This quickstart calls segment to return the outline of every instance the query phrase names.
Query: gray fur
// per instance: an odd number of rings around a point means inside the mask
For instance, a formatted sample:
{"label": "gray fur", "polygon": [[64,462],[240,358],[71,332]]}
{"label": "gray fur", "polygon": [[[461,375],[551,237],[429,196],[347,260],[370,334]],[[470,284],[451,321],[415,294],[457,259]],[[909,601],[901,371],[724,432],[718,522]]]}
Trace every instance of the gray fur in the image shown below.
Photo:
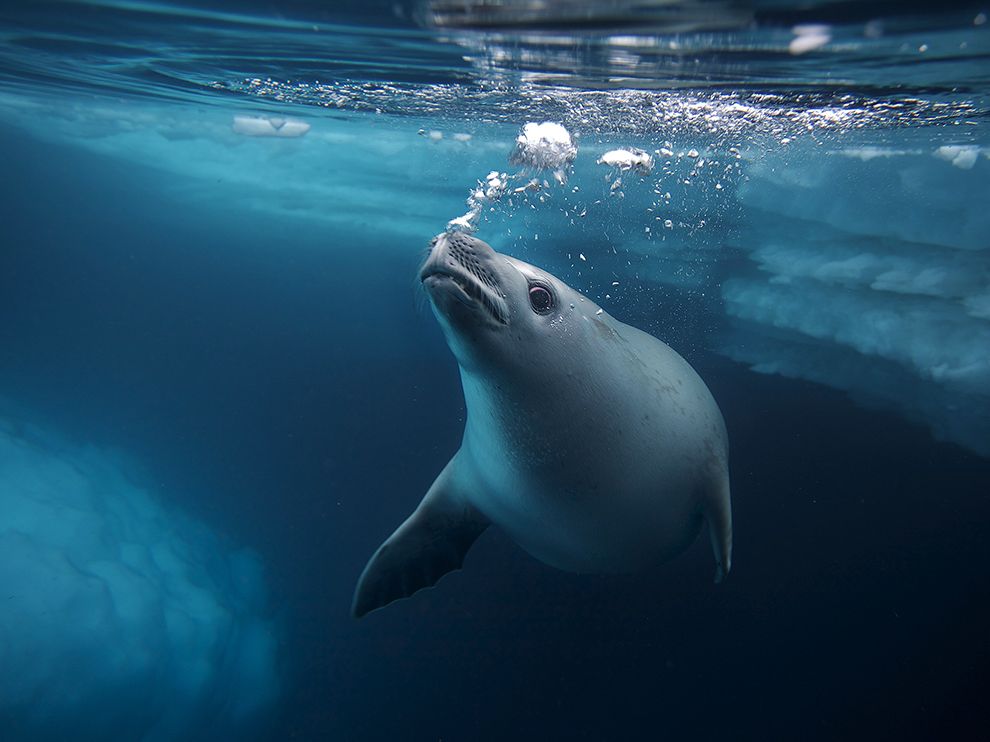
{"label": "gray fur", "polygon": [[[677,353],[656,338],[620,322],[547,272],[495,251],[484,242],[460,232],[438,236],[421,274],[435,313],[459,365],[468,413],[462,444],[414,514],[377,551],[360,577],[353,610],[359,616],[434,584],[447,572],[459,568],[469,547],[492,521],[528,552],[548,564],[573,572],[630,572],[664,562],[687,548],[707,521],[716,563],[716,582],[730,570],[732,530],[727,462],[728,444],[721,412],[703,381]],[[532,286],[548,288],[556,299],[553,310],[539,314],[530,303]]]}

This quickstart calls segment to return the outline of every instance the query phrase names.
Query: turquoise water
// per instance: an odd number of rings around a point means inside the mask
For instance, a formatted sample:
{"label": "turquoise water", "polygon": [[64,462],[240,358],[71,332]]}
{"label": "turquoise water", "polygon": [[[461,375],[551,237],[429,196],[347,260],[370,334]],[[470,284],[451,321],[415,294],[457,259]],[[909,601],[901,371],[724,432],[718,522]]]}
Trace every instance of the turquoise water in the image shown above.
{"label": "turquoise water", "polygon": [[[990,134],[990,8],[976,3],[520,3],[9,3],[0,8],[0,722],[0,739],[603,740],[652,739],[977,739],[985,726],[990,506]],[[496,249],[548,269],[619,319],[661,337],[693,365],[718,399],[729,433],[735,538],[733,574],[713,587],[707,543],[646,575],[571,575],[540,564],[494,528],[471,550],[462,573],[357,622],[350,615],[351,591],[368,557],[413,508],[457,447],[465,416],[457,369],[415,277],[431,238],[462,215]],[[554,121],[570,132],[578,154],[560,173],[510,162],[523,125]],[[653,159],[649,171],[609,166],[606,152],[637,148]],[[506,188],[466,201],[493,171]]]}

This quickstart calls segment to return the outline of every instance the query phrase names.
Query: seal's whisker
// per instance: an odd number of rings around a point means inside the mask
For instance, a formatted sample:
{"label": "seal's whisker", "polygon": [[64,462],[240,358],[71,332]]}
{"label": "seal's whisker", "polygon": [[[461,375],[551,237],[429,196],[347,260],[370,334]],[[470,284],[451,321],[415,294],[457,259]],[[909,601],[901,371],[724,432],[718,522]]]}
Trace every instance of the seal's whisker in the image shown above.
{"label": "seal's whisker", "polygon": [[428,296],[422,284],[420,273],[421,268],[427,261],[432,251],[433,246],[436,242],[436,237],[431,240],[430,244],[420,250],[421,257],[420,264],[420,269],[417,271],[413,280],[416,311],[421,314],[427,314]]}
{"label": "seal's whisker", "polygon": [[414,300],[417,313],[423,315],[428,314],[429,297],[421,282],[417,279],[414,293],[415,295]]}

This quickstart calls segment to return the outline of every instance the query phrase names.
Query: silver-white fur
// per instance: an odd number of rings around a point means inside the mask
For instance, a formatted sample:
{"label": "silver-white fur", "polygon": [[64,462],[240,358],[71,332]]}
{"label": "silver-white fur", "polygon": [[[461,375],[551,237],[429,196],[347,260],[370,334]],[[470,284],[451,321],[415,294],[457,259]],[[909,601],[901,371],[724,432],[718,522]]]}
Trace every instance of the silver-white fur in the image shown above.
{"label": "silver-white fur", "polygon": [[[707,522],[720,580],[731,566],[731,519],[727,463],[728,447],[723,417],[707,387],[686,361],[663,342],[610,316],[596,304],[545,271],[495,251],[476,238],[459,234],[439,236],[422,273],[436,315],[460,367],[468,414],[462,444],[412,517],[384,544],[365,570],[354,603],[358,615],[433,584],[445,572],[459,567],[468,548],[489,522],[497,524],[531,555],[555,567],[576,572],[630,572],[666,561],[690,546],[703,523]],[[529,290],[536,284],[550,289],[556,300],[552,311],[541,315],[530,305]]]}

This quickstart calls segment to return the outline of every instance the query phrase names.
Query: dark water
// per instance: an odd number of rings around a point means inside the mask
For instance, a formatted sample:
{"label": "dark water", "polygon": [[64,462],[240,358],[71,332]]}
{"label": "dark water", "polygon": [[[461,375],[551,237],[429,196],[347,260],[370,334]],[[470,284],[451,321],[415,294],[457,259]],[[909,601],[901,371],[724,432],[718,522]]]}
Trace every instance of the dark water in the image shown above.
{"label": "dark water", "polygon": [[[450,21],[449,5],[187,5],[31,4],[4,6],[0,24],[0,739],[530,740],[729,739],[981,739],[990,721],[982,692],[990,681],[990,556],[990,247],[986,8],[967,4],[735,4],[720,14],[685,5],[676,23],[656,9],[534,20],[517,7],[503,16]],[[706,540],[652,573],[621,577],[572,575],[542,565],[493,528],[471,550],[464,569],[434,588],[357,621],[349,616],[352,588],[369,555],[414,507],[459,443],[465,414],[456,365],[414,279],[430,237],[463,212],[468,190],[491,170],[514,172],[506,160],[522,123],[559,120],[580,138],[569,181],[490,205],[477,233],[499,249],[546,267],[624,320],[658,335],[690,361],[718,399],[730,435],[735,554],[731,577],[714,587]],[[249,137],[235,131],[234,116],[285,116],[312,126],[300,137]],[[621,145],[658,153],[650,177],[611,172],[595,159]],[[794,54],[795,25],[828,24],[818,47]]]}

